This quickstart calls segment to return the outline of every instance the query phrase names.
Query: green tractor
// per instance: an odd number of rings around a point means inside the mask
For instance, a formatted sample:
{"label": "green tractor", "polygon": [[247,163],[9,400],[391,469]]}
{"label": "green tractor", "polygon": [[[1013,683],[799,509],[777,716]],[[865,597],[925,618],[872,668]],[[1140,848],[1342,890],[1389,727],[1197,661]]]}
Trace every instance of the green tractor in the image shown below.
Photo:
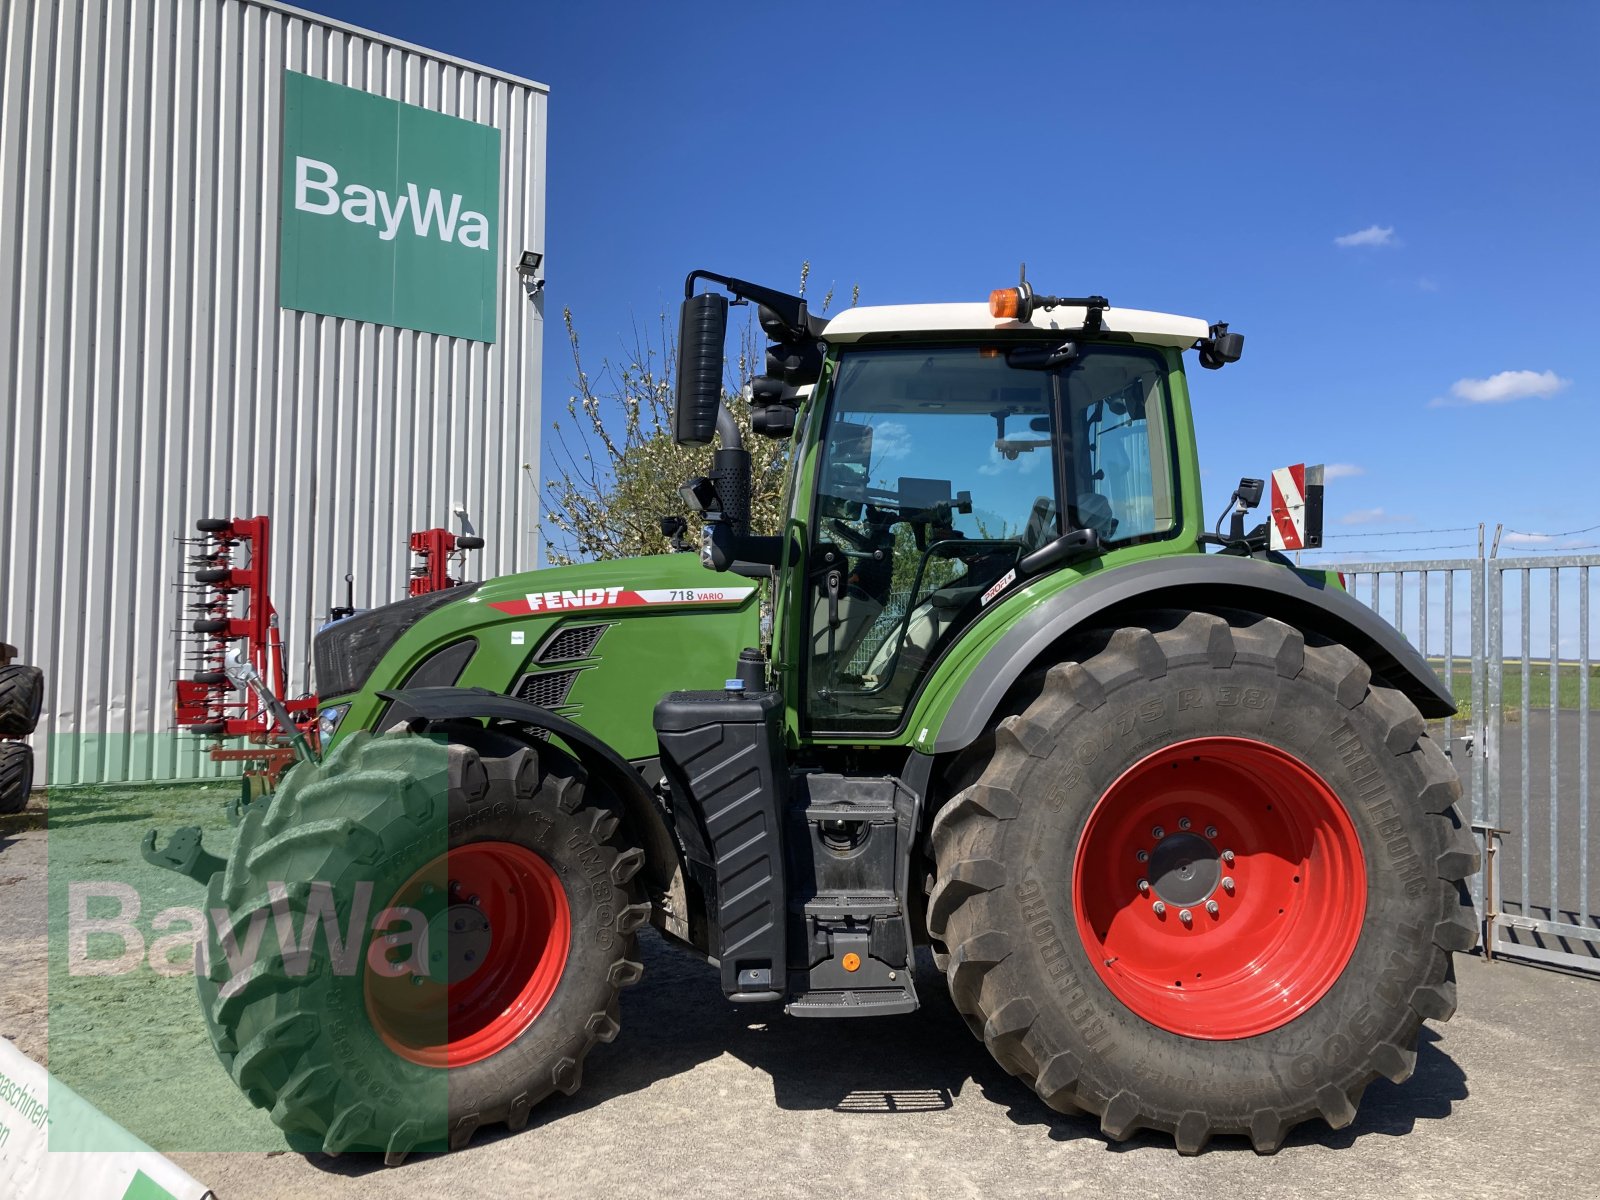
{"label": "green tractor", "polygon": [[[226,911],[200,956],[199,994],[217,1051],[236,1082],[285,1129],[327,1151],[459,1148],[485,1123],[521,1127],[541,1099],[578,1088],[587,1051],[619,1034],[619,991],[641,979],[640,927],[714,966],[727,999],[765,1017],[848,1018],[912,1014],[919,1006],[916,948],[927,946],[973,1036],[1056,1111],[1093,1114],[1109,1139],[1162,1130],[1184,1154],[1231,1134],[1270,1154],[1306,1119],[1347,1126],[1369,1082],[1411,1076],[1421,1021],[1449,1019],[1456,1005],[1452,958],[1477,940],[1464,880],[1479,866],[1455,770],[1426,727],[1454,704],[1419,652],[1325,572],[1297,569],[1242,523],[1261,486],[1242,487],[1230,535],[1207,531],[1183,354],[1212,369],[1239,359],[1243,338],[1220,324],[1007,288],[981,303],[856,308],[824,321],[795,296],[695,271],[682,309],[675,438],[719,448],[681,496],[702,515],[701,552],[561,567],[433,592],[332,623],[314,642],[322,753],[244,811],[230,859],[211,876],[208,911]],[[750,532],[750,454],[721,398],[729,299],[759,305],[769,372],[751,383],[754,433],[793,441],[781,533]]]}

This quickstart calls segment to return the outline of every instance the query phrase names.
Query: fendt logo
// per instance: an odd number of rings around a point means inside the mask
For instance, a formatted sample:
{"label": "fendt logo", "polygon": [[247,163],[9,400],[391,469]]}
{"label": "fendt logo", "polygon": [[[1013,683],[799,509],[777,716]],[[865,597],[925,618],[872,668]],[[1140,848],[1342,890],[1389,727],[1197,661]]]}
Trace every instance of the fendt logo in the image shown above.
{"label": "fendt logo", "polygon": [[487,342],[496,341],[499,293],[509,264],[500,260],[501,137],[498,128],[290,71],[283,74],[283,121],[279,197],[279,303],[285,308]]}
{"label": "fendt logo", "polygon": [[337,215],[352,223],[373,226],[382,241],[392,241],[403,228],[419,237],[435,237],[444,242],[456,241],[462,246],[485,250],[489,249],[489,222],[483,213],[463,207],[463,195],[452,192],[447,199],[436,186],[423,193],[416,182],[406,182],[404,192],[392,197],[388,192],[359,183],[349,183],[340,188],[340,176],[334,165],[298,155],[295,161],[295,208],[312,214]]}

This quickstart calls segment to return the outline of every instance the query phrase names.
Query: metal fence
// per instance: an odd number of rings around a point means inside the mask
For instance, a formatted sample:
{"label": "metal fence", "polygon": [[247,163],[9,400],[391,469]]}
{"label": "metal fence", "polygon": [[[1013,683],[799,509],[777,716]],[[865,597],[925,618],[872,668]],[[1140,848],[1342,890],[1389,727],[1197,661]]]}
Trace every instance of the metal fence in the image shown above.
{"label": "metal fence", "polygon": [[1600,556],[1538,556],[1318,564],[1344,573],[1349,591],[1395,625],[1425,655],[1455,693],[1460,712],[1435,728],[1458,770],[1485,850],[1485,869],[1471,881],[1473,900],[1481,918],[1486,955],[1543,962],[1600,974],[1600,916],[1594,892],[1600,877],[1600,851],[1590,829],[1591,757],[1600,747],[1600,723],[1591,705],[1596,689],[1592,602]]}

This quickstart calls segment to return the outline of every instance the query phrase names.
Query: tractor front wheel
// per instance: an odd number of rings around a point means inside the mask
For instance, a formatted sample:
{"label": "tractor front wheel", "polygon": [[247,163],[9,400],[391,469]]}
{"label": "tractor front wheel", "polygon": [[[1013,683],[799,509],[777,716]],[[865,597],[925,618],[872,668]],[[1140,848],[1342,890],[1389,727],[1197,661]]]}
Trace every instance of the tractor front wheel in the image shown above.
{"label": "tractor front wheel", "polygon": [[227,867],[211,879],[206,912],[228,917],[210,922],[197,986],[215,1048],[234,1081],[300,1145],[336,1152],[378,1151],[395,1164],[412,1151],[460,1148],[481,1125],[499,1122],[520,1129],[531,1108],[553,1092],[575,1092],[590,1048],[618,1034],[618,990],[640,978],[635,932],[650,912],[631,881],[644,861],[641,850],[620,845],[619,817],[572,759],[557,749],[468,724],[450,731],[448,743],[404,734],[350,736],[319,767],[297,766],[269,802],[248,808]]}
{"label": "tractor front wheel", "polygon": [[1422,1019],[1448,1020],[1456,1005],[1451,953],[1472,948],[1476,930],[1462,880],[1477,868],[1476,846],[1460,810],[1460,784],[1414,706],[1349,651],[1257,614],[1154,613],[1139,625],[1085,636],[1068,660],[1035,677],[1032,696],[999,725],[983,772],[939,811],[933,826],[937,876],[928,907],[928,932],[947,948],[946,973],[955,1004],[1000,1063],[1061,1112],[1091,1111],[1116,1141],[1144,1128],[1171,1133],[1180,1152],[1198,1153],[1214,1134],[1245,1135],[1261,1153],[1275,1152],[1293,1126],[1319,1115],[1337,1129],[1351,1123],[1365,1086],[1379,1074],[1400,1083],[1412,1073]]}

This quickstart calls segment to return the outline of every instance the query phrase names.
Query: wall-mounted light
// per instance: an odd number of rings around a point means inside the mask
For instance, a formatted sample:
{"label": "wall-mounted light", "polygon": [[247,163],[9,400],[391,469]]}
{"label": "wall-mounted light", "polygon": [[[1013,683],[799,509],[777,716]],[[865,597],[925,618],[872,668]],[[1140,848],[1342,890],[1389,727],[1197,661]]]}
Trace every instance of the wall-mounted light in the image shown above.
{"label": "wall-mounted light", "polygon": [[545,280],[539,273],[543,258],[542,252],[524,250],[521,254],[516,267],[517,273],[521,279],[525,290],[531,299],[545,287]]}

